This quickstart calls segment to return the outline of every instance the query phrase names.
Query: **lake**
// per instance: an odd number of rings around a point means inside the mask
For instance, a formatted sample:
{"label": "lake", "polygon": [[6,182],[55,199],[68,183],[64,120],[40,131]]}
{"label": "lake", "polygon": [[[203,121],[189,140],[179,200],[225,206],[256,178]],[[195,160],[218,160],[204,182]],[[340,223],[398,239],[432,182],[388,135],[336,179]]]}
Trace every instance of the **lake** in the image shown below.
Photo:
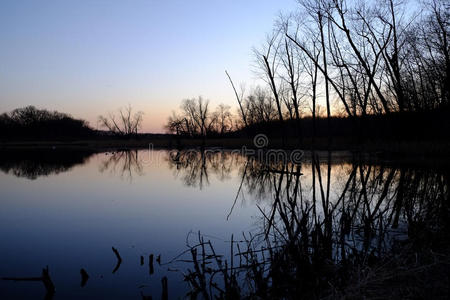
{"label": "lake", "polygon": [[[145,296],[161,297],[163,276],[167,278],[169,298],[183,298],[190,290],[205,297],[205,293],[219,294],[227,284],[218,283],[216,287],[202,287],[202,276],[209,278],[212,273],[227,277],[224,267],[238,282],[240,293],[258,293],[254,286],[243,283],[250,267],[272,264],[277,249],[294,246],[307,256],[309,265],[318,267],[318,262],[329,261],[339,264],[361,257],[375,261],[389,255],[425,228],[438,236],[448,228],[449,170],[440,164],[402,163],[340,153],[304,154],[301,161],[284,161],[273,156],[267,159],[234,151],[182,151],[148,150],[93,153],[85,151],[54,150],[3,152],[0,161],[1,210],[0,215],[0,278],[27,279],[41,276],[42,269],[47,267],[57,293],[49,296],[40,280],[0,280],[0,299],[141,299]],[[201,255],[208,240],[214,247],[215,257],[209,253],[197,271],[194,255]],[[262,268],[260,275],[273,285],[277,277]],[[80,269],[87,271],[89,278],[82,284]],[[303,290],[320,288],[321,283],[314,287],[304,285]],[[152,271],[149,255],[153,255]],[[112,246],[117,250],[121,263],[115,253]],[[271,260],[263,255],[270,252]]]}

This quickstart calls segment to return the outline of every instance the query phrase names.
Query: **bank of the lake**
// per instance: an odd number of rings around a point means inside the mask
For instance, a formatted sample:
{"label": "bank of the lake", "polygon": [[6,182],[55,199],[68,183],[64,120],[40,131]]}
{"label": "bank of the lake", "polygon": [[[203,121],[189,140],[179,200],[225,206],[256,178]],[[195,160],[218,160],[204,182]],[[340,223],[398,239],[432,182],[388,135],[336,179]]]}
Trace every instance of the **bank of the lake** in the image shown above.
{"label": "bank of the lake", "polygon": [[[244,147],[248,149],[255,149],[254,138],[213,138],[209,139],[193,138],[184,138],[168,135],[142,135],[142,137],[133,139],[105,138],[78,140],[59,140],[37,141],[32,140],[0,141],[0,150],[31,149],[50,149],[83,150],[95,152],[121,150],[144,149],[167,149],[206,148],[216,147],[224,149],[240,149]],[[266,149],[293,149],[327,151],[343,151],[365,153],[382,158],[409,159],[429,159],[446,160],[450,159],[450,140],[373,140],[361,141],[344,138],[334,138],[330,140],[328,138],[304,139],[300,141],[296,139],[284,139],[278,138],[272,139],[268,138]]]}

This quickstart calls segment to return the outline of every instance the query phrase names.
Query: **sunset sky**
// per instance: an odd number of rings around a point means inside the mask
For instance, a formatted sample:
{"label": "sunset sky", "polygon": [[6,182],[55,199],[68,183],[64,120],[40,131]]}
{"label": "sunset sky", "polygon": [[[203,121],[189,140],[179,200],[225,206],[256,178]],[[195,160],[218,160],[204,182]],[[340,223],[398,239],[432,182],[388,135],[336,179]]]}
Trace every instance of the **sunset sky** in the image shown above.
{"label": "sunset sky", "polygon": [[93,127],[97,127],[97,117],[128,104],[145,113],[142,132],[162,132],[164,123],[173,109],[177,109],[182,99],[200,96],[210,99],[213,105],[223,102],[235,106],[235,97],[223,70],[228,69],[236,83],[246,82],[247,86],[253,86],[257,80],[252,70],[253,58],[252,47],[261,45],[279,13],[293,11],[296,6],[296,0],[213,0],[81,1],[43,1],[1,0],[0,8],[0,113],[28,105],[70,113],[74,116],[88,120]]}

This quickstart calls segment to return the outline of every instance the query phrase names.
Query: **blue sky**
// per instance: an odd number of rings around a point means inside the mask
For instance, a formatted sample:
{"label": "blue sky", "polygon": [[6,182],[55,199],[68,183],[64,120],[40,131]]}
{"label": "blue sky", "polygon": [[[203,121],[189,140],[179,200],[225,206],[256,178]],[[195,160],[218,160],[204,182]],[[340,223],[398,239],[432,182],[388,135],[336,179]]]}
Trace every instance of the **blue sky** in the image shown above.
{"label": "blue sky", "polygon": [[224,103],[235,105],[235,98],[223,71],[228,69],[236,83],[245,82],[249,85],[255,84],[256,78],[252,71],[252,47],[260,45],[264,40],[266,33],[270,32],[279,13],[293,11],[296,6],[295,0],[200,0],[182,1],[178,0],[118,1],[44,1],[0,0],[0,112],[31,104],[40,107],[59,110],[87,119],[95,127],[98,115],[112,111],[128,103],[145,113],[144,131],[161,132],[163,124],[172,109],[176,109],[182,99],[201,95],[211,100],[212,104]]}

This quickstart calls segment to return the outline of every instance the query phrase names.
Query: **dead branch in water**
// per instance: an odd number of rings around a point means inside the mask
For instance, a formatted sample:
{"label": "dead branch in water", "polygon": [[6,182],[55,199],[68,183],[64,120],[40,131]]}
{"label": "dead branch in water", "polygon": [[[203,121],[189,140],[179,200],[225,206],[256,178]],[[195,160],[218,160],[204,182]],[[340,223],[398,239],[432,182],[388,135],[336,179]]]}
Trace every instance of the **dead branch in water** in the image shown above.
{"label": "dead branch in water", "polygon": [[154,267],[153,262],[154,256],[152,253],[149,257],[149,273],[150,275],[154,274]]}
{"label": "dead branch in water", "polygon": [[2,280],[13,281],[41,281],[44,285],[46,289],[46,294],[45,299],[47,300],[51,300],[53,297],[55,293],[55,287],[50,277],[49,272],[48,265],[46,268],[42,269],[42,276],[40,277],[6,277],[2,278]]}
{"label": "dead branch in water", "polygon": [[164,276],[161,281],[162,283],[162,294],[161,299],[163,300],[167,300],[169,299],[168,294],[168,282],[167,277]]}
{"label": "dead branch in water", "polygon": [[112,251],[113,251],[117,258],[117,263],[113,271],[112,270],[113,275],[119,268],[122,262],[122,259],[117,249],[113,247],[112,246]]}
{"label": "dead branch in water", "polygon": [[81,277],[81,287],[84,287],[86,284],[89,278],[89,276],[85,269],[82,268],[80,271]]}

